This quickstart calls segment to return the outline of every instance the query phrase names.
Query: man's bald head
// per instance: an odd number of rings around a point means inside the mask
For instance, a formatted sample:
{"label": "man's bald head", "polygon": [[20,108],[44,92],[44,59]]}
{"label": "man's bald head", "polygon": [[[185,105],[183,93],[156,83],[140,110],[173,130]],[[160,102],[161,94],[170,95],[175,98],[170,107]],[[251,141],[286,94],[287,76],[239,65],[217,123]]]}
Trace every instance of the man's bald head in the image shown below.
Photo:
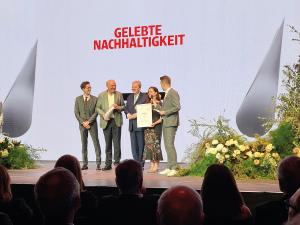
{"label": "man's bald head", "polygon": [[279,184],[281,191],[290,196],[294,194],[299,187],[300,189],[300,172],[299,174],[300,168],[300,158],[296,156],[288,156],[281,161],[278,168],[278,176]]}
{"label": "man's bald head", "polygon": [[161,196],[158,202],[158,207],[157,211],[158,221],[159,225],[199,225],[203,224],[203,207],[202,200],[200,194],[193,189],[189,187],[185,186],[175,186],[166,190]]}
{"label": "man's bald head", "polygon": [[114,93],[116,90],[116,84],[115,80],[107,80],[106,82],[106,86],[109,93]]}
{"label": "man's bald head", "polygon": [[80,206],[80,187],[78,182],[76,178],[70,171],[66,169],[61,167],[56,168],[51,170],[45,174],[41,176],[36,184],[35,189],[35,197],[40,208],[45,217],[51,219],[55,219],[58,221],[71,218]]}

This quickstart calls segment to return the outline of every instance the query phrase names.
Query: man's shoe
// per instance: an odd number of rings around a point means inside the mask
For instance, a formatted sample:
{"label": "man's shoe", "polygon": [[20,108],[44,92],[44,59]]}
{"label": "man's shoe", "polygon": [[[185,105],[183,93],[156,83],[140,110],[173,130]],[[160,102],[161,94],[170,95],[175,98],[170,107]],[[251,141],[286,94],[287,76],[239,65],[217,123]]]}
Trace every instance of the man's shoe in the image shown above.
{"label": "man's shoe", "polygon": [[166,175],[170,172],[170,168],[169,170],[168,168],[164,170],[158,173],[161,175]]}
{"label": "man's shoe", "polygon": [[99,165],[97,165],[96,170],[101,170],[101,166]]}
{"label": "man's shoe", "polygon": [[87,165],[83,165],[81,169],[83,170],[87,170],[88,168],[88,166]]}
{"label": "man's shoe", "polygon": [[110,166],[104,166],[106,167],[102,168],[102,172],[103,171],[111,170],[113,168]]}
{"label": "man's shoe", "polygon": [[175,170],[170,170],[169,173],[165,174],[169,177],[176,176],[177,175],[177,171]]}

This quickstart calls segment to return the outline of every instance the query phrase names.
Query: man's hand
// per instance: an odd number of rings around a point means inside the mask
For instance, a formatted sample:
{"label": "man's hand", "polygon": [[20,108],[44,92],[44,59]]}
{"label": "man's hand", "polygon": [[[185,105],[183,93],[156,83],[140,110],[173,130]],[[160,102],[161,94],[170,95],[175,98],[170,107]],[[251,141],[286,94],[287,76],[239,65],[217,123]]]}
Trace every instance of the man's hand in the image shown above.
{"label": "man's hand", "polygon": [[132,118],[132,114],[128,113],[127,116],[127,117],[130,121]]}
{"label": "man's hand", "polygon": [[129,120],[136,119],[137,118],[137,114],[135,113],[136,114],[132,114],[128,113],[127,116],[127,117]]}
{"label": "man's hand", "polygon": [[[83,125],[84,128],[89,129],[90,127],[89,122],[90,121],[84,121],[82,125]],[[87,128],[88,126],[89,128]]]}
{"label": "man's hand", "polygon": [[160,115],[163,116],[165,115],[165,111],[159,111]]}
{"label": "man's hand", "polygon": [[119,110],[120,110],[121,107],[117,104],[114,104],[112,105],[114,109]]}

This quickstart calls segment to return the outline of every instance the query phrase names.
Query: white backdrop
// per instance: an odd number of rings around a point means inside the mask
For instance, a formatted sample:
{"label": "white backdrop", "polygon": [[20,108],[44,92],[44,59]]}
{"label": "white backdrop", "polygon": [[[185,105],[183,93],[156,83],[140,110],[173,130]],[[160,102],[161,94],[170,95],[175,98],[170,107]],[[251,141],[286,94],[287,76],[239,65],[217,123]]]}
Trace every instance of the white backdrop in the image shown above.
{"label": "white backdrop", "polygon": [[[236,129],[235,116],[270,46],[275,33],[285,17],[285,23],[281,59],[281,65],[295,62],[299,53],[299,47],[291,41],[292,36],[286,24],[300,28],[300,0],[192,0],[188,1],[172,0],[155,0],[151,1],[141,0],[113,1],[91,0],[85,1],[71,0],[0,0],[0,101],[4,100],[19,72],[33,44],[38,39],[35,92],[32,125],[28,132],[19,139],[34,146],[46,148],[48,151],[42,155],[42,159],[56,159],[63,154],[70,153],[81,159],[81,146],[78,125],[73,112],[75,97],[81,94],[79,86],[82,80],[89,80],[92,85],[94,96],[105,89],[105,80],[115,78],[119,92],[130,92],[132,80],[138,79],[142,81],[144,92],[150,86],[159,86],[159,76],[167,74],[173,78],[173,86],[180,93],[182,106],[181,115],[181,125],[178,130],[176,142],[179,161],[183,158],[186,148],[196,140],[188,133],[189,127],[188,120],[203,117],[209,120],[215,118],[225,110],[224,116],[231,119],[231,125]],[[183,46],[178,46],[100,51],[93,51],[93,39],[112,39],[114,28],[122,26],[151,25],[149,24],[162,24],[163,34],[173,34],[182,33],[186,35]],[[122,159],[131,158],[128,124],[126,119],[122,131]],[[102,150],[102,159],[105,159],[104,149],[105,145],[102,130],[99,130],[100,143]],[[89,145],[89,160],[95,160],[94,149],[90,140]]]}

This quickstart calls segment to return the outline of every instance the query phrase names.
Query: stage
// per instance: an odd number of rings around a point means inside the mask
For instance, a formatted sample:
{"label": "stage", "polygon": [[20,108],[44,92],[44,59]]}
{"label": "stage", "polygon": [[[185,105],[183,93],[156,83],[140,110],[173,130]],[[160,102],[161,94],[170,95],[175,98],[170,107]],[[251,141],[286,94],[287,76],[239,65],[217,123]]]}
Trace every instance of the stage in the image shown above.
{"label": "stage", "polygon": [[[54,167],[55,161],[37,161],[38,168],[34,169],[14,170],[8,170],[11,177],[12,189],[14,196],[25,198],[28,203],[33,207],[35,207],[33,191],[35,183],[41,175]],[[279,189],[277,180],[239,180],[237,181],[240,192],[241,192],[248,207],[253,211],[256,206],[265,202],[281,198],[282,194]],[[97,171],[95,162],[89,162],[89,169],[82,171],[84,180],[86,187],[100,198],[105,195],[118,194],[118,190],[115,184],[115,179],[114,168],[109,171]],[[144,184],[147,194],[160,194],[167,188],[177,184],[187,185],[199,191],[201,190],[202,178],[200,177],[193,177],[189,176],[183,177],[168,177],[157,174],[151,174],[146,172],[150,164],[146,163],[144,175]],[[163,162],[160,166],[162,170],[165,165]],[[219,190],[223,190],[221,186]]]}
{"label": "stage", "polygon": [[[156,174],[146,173],[149,165],[147,162],[145,166],[144,179],[144,186],[147,188],[154,188],[165,189],[174,185],[181,184],[187,185],[199,190],[201,189],[202,179],[201,177],[193,177],[189,176],[183,177],[167,177],[162,175]],[[37,161],[38,168],[34,169],[18,170],[9,170],[10,175],[12,180],[12,184],[35,184],[39,177],[47,171],[54,167],[55,161]],[[96,168],[95,162],[89,162],[89,169],[82,171],[84,181],[86,186],[91,187],[101,186],[102,187],[116,187],[115,183],[115,179],[114,168],[109,171],[97,171]],[[240,192],[263,192],[276,193],[280,192],[277,180],[239,180],[237,181]],[[164,162],[159,166],[164,169]],[[101,164],[104,165],[104,162]]]}

